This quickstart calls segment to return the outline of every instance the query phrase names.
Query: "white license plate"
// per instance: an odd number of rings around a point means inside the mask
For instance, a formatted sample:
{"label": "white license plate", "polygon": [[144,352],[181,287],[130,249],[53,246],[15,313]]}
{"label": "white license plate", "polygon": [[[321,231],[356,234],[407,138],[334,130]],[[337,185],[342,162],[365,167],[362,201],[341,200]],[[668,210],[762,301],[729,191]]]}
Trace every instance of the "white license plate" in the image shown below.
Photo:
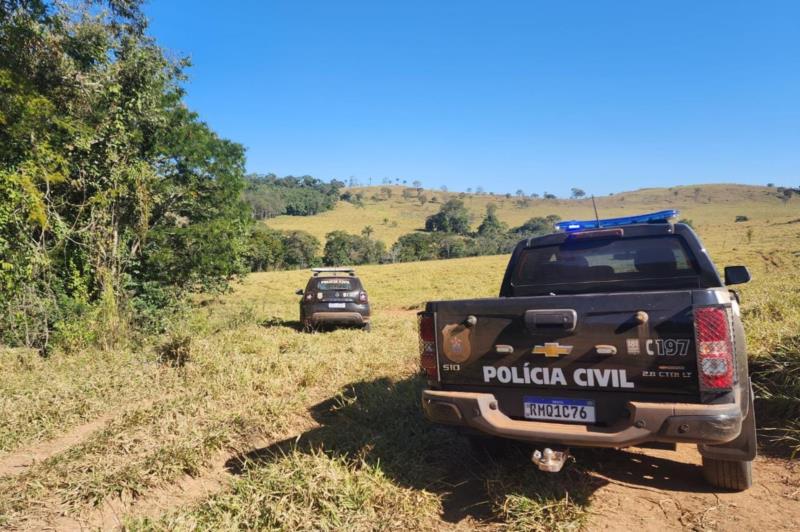
{"label": "white license plate", "polygon": [[524,399],[524,415],[526,419],[549,420],[569,421],[574,422],[591,423],[595,423],[595,401],[579,399],[568,399],[537,397],[530,397],[526,396]]}
{"label": "white license plate", "polygon": [[346,308],[346,304],[344,303],[329,303],[328,306],[330,308],[342,309]]}

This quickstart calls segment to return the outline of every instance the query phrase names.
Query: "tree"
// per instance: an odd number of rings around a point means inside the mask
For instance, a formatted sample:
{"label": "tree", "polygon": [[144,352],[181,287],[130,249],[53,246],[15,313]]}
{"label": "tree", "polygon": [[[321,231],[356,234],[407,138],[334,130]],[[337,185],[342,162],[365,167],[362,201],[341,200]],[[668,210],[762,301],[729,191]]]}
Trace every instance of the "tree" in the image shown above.
{"label": "tree", "polygon": [[285,253],[283,236],[279,231],[273,230],[262,224],[255,224],[252,229],[248,243],[246,254],[247,261],[250,271],[264,271],[273,270],[284,266],[283,260]]}
{"label": "tree", "polygon": [[284,249],[284,265],[289,268],[307,268],[316,265],[318,261],[317,255],[320,245],[319,239],[308,233],[303,231],[291,231],[286,234],[283,239]]}
{"label": "tree", "polygon": [[572,188],[571,189],[571,198],[574,199],[578,199],[583,197],[586,195],[585,191],[579,188],[574,187]]}
{"label": "tree", "polygon": [[519,189],[516,191],[516,195],[519,197],[523,197],[525,196],[525,192],[521,189]]}
{"label": "tree", "polygon": [[364,237],[369,239],[374,232],[374,228],[370,225],[367,225],[362,229],[361,233]]}
{"label": "tree", "polygon": [[442,205],[438,213],[430,216],[426,219],[425,230],[431,232],[443,232],[461,234],[469,234],[469,213],[464,205],[463,201],[459,199],[451,199]]}
{"label": "tree", "polygon": [[497,207],[493,202],[486,205],[486,213],[484,218],[478,228],[478,235],[489,237],[497,237],[507,232],[508,230],[508,226],[499,220],[496,215]]}
{"label": "tree", "polygon": [[528,238],[552,233],[554,230],[554,224],[561,218],[553,214],[546,217],[533,217],[520,226],[512,229],[512,233],[521,238]]}
{"label": "tree", "polygon": [[438,259],[438,249],[434,235],[430,234],[416,232],[403,235],[398,240],[392,247],[392,251],[396,261],[404,262]]}
{"label": "tree", "polygon": [[544,192],[543,197],[544,199],[548,200],[552,200],[557,199],[557,196],[553,194],[546,192]]}
{"label": "tree", "polygon": [[446,193],[448,191],[448,187],[444,185],[443,184],[440,188],[440,191]]}
{"label": "tree", "polygon": [[84,3],[0,2],[0,252],[0,341],[38,346],[46,352],[51,330],[60,323],[75,322],[82,316],[73,314],[92,305],[104,305],[107,316],[120,316],[120,307],[152,290],[177,294],[223,288],[231,277],[244,271],[252,220],[244,201],[244,148],[217,135],[183,104],[186,60],[171,61],[144,31],[146,27],[139,0],[98,0]]}
{"label": "tree", "polygon": [[413,187],[418,189],[422,187],[422,182],[418,180],[414,180],[412,183]]}
{"label": "tree", "polygon": [[327,234],[323,260],[326,266],[356,265],[380,262],[386,250],[384,242],[372,240],[366,236],[354,235],[338,230]]}
{"label": "tree", "polygon": [[428,198],[426,194],[422,193],[419,193],[417,197],[417,198],[421,205],[423,205],[428,202]]}
{"label": "tree", "polygon": [[480,195],[484,194],[484,190],[483,187],[479,186],[477,188],[476,186],[475,193],[479,195]]}

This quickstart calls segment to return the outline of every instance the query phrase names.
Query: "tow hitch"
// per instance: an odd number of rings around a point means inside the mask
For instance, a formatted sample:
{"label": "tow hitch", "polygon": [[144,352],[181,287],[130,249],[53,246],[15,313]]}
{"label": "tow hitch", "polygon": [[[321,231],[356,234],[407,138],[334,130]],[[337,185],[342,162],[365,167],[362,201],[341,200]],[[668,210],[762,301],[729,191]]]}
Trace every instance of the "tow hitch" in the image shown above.
{"label": "tow hitch", "polygon": [[543,451],[535,450],[532,456],[532,462],[542,471],[556,473],[560,471],[569,455],[567,449],[560,451],[555,451],[550,448],[545,448]]}

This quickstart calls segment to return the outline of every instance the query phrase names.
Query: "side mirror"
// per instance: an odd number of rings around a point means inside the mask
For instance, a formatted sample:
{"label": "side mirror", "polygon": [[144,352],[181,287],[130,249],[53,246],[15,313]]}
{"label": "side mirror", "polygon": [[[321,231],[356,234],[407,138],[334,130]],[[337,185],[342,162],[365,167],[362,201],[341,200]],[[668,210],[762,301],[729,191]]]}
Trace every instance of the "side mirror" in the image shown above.
{"label": "side mirror", "polygon": [[725,284],[730,285],[741,284],[749,282],[751,278],[749,271],[745,266],[727,266],[724,270]]}
{"label": "side mirror", "polygon": [[295,292],[296,294],[297,295],[302,296],[304,294],[304,290],[303,289],[299,289]]}

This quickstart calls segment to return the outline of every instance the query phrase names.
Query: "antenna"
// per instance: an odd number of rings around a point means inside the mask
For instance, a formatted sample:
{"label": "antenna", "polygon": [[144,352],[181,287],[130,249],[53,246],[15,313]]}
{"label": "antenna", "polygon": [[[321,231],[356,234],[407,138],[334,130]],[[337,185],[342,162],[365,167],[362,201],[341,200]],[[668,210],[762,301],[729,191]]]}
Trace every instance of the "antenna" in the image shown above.
{"label": "antenna", "polygon": [[598,229],[600,225],[599,221],[599,217],[597,208],[594,195],[591,196],[594,211],[597,224]]}

